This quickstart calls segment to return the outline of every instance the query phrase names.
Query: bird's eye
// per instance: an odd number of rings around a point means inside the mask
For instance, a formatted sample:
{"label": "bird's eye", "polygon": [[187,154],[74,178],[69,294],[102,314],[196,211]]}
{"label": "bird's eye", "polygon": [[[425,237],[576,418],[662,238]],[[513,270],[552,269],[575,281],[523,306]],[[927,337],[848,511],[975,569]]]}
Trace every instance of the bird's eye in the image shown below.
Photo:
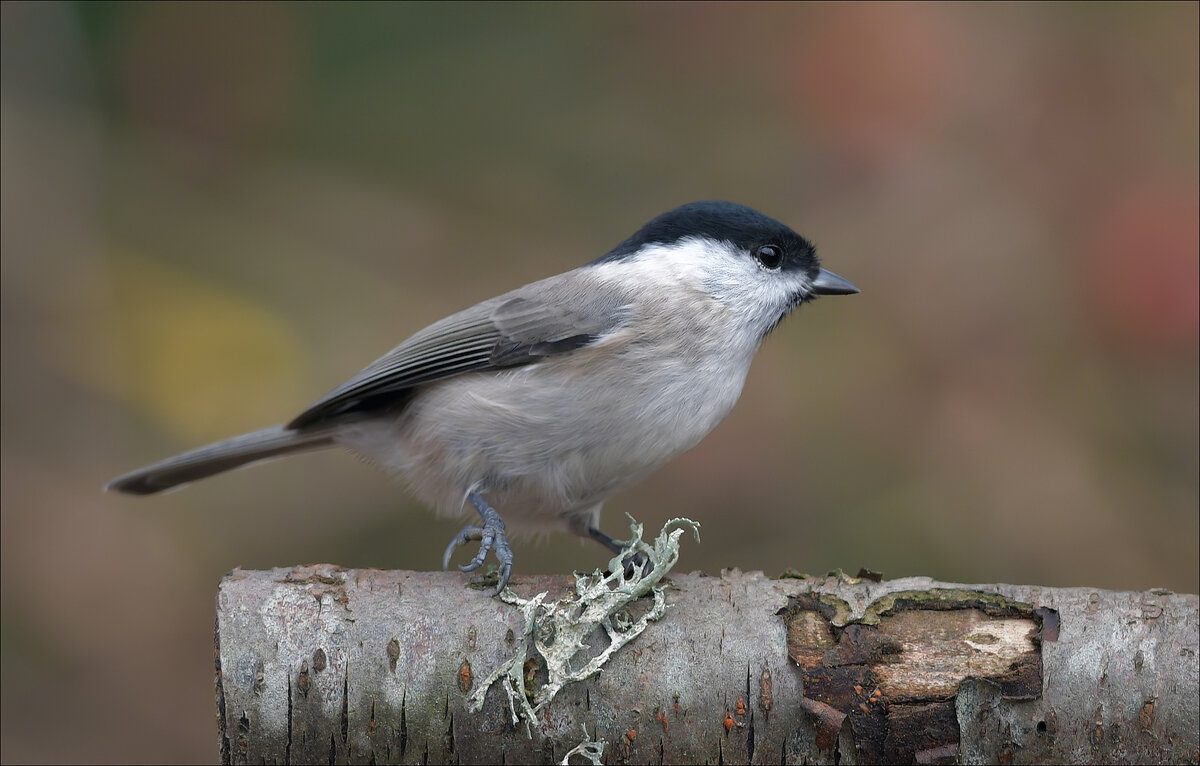
{"label": "bird's eye", "polygon": [[754,256],[764,267],[770,270],[777,270],[781,267],[783,259],[783,253],[780,247],[773,245],[762,245],[755,251]]}

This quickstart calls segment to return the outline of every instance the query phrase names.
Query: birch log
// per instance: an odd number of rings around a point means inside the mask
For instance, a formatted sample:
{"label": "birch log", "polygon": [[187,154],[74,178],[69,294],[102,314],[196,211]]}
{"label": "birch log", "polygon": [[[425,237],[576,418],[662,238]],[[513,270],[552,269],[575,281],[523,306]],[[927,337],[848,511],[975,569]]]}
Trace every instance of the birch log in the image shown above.
{"label": "birch log", "polygon": [[[216,625],[216,685],[220,754],[224,763],[557,763],[589,737],[604,741],[604,763],[1200,763],[1200,606],[1197,596],[1160,591],[1110,592],[1086,588],[945,584],[921,577],[879,582],[851,578],[770,579],[758,573],[691,574],[669,577],[667,614],[612,657],[597,676],[568,686],[540,712],[532,727],[516,724],[501,688],[492,688],[479,712],[468,709],[467,698],[525,639],[521,611],[479,591],[465,574],[362,570],[319,565],[267,571],[233,571],[220,584]],[[572,581],[564,576],[515,577],[512,588],[526,598],[545,590],[553,597],[570,594]],[[527,684],[536,686],[539,667],[526,661]]]}

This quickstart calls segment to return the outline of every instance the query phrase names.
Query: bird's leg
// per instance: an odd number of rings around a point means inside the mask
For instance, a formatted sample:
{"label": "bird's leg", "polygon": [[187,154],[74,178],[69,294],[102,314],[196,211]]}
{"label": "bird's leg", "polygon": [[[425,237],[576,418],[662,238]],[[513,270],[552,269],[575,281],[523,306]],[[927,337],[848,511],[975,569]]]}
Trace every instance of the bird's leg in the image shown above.
{"label": "bird's leg", "polygon": [[[625,549],[621,543],[597,528],[590,526],[587,530],[588,536],[610,549],[615,554],[620,555]],[[634,553],[622,561],[623,563],[626,577],[631,577],[639,570],[645,569],[646,557],[640,553]]]}
{"label": "bird's leg", "polygon": [[468,542],[477,540],[481,541],[478,553],[467,565],[460,566],[460,570],[466,572],[474,571],[482,565],[489,551],[493,549],[500,564],[500,576],[498,585],[491,595],[498,595],[506,586],[510,578],[513,561],[513,554],[506,537],[506,526],[498,512],[477,492],[471,492],[466,496],[481,516],[482,526],[466,526],[451,540],[445,551],[443,559],[443,570],[447,569],[453,552],[455,548]]}

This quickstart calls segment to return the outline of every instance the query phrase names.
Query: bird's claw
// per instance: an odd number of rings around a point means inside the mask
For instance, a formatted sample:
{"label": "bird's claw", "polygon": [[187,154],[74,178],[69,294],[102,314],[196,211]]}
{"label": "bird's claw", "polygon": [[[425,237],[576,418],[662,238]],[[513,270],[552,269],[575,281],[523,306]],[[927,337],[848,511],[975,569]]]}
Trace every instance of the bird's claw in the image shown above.
{"label": "bird's claw", "polygon": [[[650,558],[641,552],[633,551],[622,559],[624,579],[631,579],[636,576],[644,574]],[[587,531],[588,536],[605,546],[615,554],[619,555],[626,552],[627,541],[618,541],[595,527],[589,527]]]}
{"label": "bird's claw", "polygon": [[499,583],[491,595],[496,596],[508,585],[513,564],[513,554],[506,536],[506,526],[498,513],[477,496],[471,496],[472,500],[476,506],[482,518],[483,526],[466,526],[451,540],[444,553],[443,560],[443,570],[448,569],[453,551],[459,546],[471,541],[480,541],[479,551],[468,564],[459,567],[461,571],[470,572],[479,568],[485,561],[489,551],[493,551],[499,562]]}
{"label": "bird's claw", "polygon": [[453,552],[458,547],[474,540],[480,540],[483,535],[483,531],[480,527],[474,526],[468,526],[459,531],[451,540],[444,552],[443,559],[443,572],[448,569]]}
{"label": "bird's claw", "polygon": [[622,562],[624,570],[623,574],[625,579],[632,579],[637,576],[644,575],[649,563],[648,557],[641,553],[635,553],[623,559]]}

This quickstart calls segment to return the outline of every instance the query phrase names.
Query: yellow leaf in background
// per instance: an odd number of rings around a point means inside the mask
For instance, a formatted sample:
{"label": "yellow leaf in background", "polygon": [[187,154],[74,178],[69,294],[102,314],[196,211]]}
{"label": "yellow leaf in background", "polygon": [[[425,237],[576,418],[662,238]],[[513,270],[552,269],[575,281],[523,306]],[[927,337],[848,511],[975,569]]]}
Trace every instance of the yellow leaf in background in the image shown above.
{"label": "yellow leaf in background", "polygon": [[286,321],[261,304],[251,301],[227,285],[216,283],[181,269],[128,252],[111,255],[115,329],[127,367],[121,393],[131,407],[140,409],[185,442],[211,440],[287,420],[317,394],[298,390],[302,373],[302,345]]}

